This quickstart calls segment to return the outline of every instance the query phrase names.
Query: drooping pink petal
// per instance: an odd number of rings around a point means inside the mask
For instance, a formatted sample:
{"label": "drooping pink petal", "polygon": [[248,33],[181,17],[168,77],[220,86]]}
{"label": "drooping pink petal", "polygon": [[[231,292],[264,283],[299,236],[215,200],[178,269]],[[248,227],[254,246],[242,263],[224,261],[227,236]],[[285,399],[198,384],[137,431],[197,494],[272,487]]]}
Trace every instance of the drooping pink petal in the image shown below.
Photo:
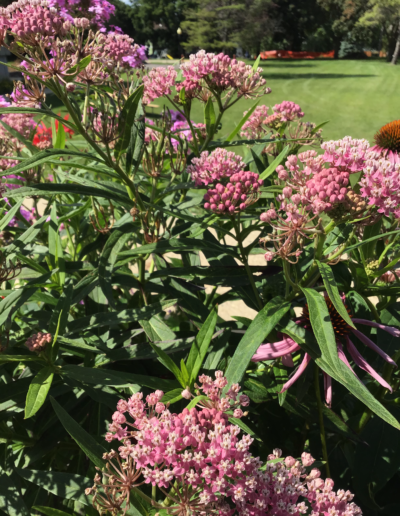
{"label": "drooping pink petal", "polygon": [[332,401],[332,378],[324,372],[323,374],[324,378],[324,387],[326,403],[329,408],[331,407]]}
{"label": "drooping pink petal", "polygon": [[297,370],[289,380],[283,386],[281,391],[280,392],[282,393],[292,386],[304,372],[307,366],[311,360],[311,356],[307,353],[306,353],[300,365]]}
{"label": "drooping pink petal", "polygon": [[352,333],[357,336],[357,338],[366,345],[372,349],[377,353],[386,361],[395,367],[397,367],[397,364],[391,359],[392,358],[374,343],[374,342],[361,332],[357,330],[352,329]]}
{"label": "drooping pink petal", "polygon": [[263,344],[259,347],[257,351],[251,360],[255,362],[267,360],[271,360],[291,353],[300,349],[300,347],[292,338],[286,337],[281,341],[274,343],[269,343]]}
{"label": "drooping pink petal", "polygon": [[339,359],[350,369],[357,378],[358,380],[358,378],[357,374],[356,374],[348,361],[346,356],[343,350],[342,344],[338,341],[337,340],[338,355]]}
{"label": "drooping pink petal", "polygon": [[367,372],[375,379],[384,387],[392,392],[392,388],[366,361],[359,352],[355,346],[347,336],[346,340],[347,348],[354,361],[359,367]]}
{"label": "drooping pink petal", "polygon": [[352,318],[353,322],[381,329],[389,333],[393,336],[396,337],[400,337],[400,330],[396,328],[378,323],[373,321],[362,319]]}
{"label": "drooping pink petal", "polygon": [[282,356],[282,364],[286,366],[287,367],[294,367],[294,363],[291,354],[287,354]]}

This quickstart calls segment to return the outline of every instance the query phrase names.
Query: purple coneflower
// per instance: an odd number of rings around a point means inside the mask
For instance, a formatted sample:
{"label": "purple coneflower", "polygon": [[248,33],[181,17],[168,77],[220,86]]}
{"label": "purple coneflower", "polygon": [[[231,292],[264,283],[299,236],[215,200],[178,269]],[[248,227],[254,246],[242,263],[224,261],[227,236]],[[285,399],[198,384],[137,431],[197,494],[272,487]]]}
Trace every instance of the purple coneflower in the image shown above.
{"label": "purple coneflower", "polygon": [[[325,299],[332,323],[335,334],[339,359],[355,374],[344,352],[342,341],[344,343],[349,354],[357,366],[367,372],[385,388],[392,391],[391,387],[367,362],[359,352],[350,338],[351,333],[357,337],[361,342],[372,349],[382,357],[385,361],[394,366],[397,367],[396,363],[380,348],[370,339],[360,331],[351,327],[339,314],[329,298],[325,295]],[[275,359],[281,357],[284,365],[293,366],[293,362],[291,356],[292,353],[300,350],[301,348],[293,339],[286,335],[282,334],[282,340],[274,343],[267,343],[260,346],[251,361],[255,362]],[[303,373],[312,358],[308,353],[305,353],[302,362],[294,374],[284,385],[281,392],[285,391],[294,384]],[[369,321],[364,319],[352,318],[354,323],[373,327],[381,329],[396,337],[400,337],[400,330],[375,322]],[[332,397],[332,378],[324,372],[324,380],[325,396],[327,405],[331,407]],[[302,317],[298,318],[295,322],[305,328],[311,328],[308,306],[307,303],[303,310]],[[348,312],[350,310],[345,306]]]}

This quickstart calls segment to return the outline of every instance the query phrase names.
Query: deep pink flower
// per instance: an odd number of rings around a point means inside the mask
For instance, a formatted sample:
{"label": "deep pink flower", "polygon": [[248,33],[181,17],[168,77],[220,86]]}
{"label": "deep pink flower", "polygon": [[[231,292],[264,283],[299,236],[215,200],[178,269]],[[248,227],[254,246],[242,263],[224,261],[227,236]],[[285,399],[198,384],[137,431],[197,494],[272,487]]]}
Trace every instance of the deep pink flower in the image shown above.
{"label": "deep pink flower", "polygon": [[207,185],[214,182],[219,181],[223,178],[229,178],[233,175],[241,171],[245,168],[245,164],[242,160],[242,158],[231,151],[222,148],[218,148],[210,153],[207,151],[202,152],[199,158],[194,158],[191,165],[186,168],[191,177],[195,182],[196,186]]}
{"label": "deep pink flower", "polygon": [[171,66],[166,68],[162,67],[153,68],[143,79],[144,88],[143,103],[148,104],[153,101],[153,100],[162,96],[171,94],[172,88],[175,84],[177,73],[173,66]]}

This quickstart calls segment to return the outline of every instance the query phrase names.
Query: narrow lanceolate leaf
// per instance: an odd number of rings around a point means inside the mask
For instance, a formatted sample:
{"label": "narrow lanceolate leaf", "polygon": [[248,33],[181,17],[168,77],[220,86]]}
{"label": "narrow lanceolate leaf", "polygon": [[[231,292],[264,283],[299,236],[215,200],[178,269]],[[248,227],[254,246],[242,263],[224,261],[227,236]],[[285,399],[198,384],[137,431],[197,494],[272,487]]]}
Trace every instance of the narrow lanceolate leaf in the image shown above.
{"label": "narrow lanceolate leaf", "polygon": [[308,305],[312,330],[321,351],[321,358],[314,355],[317,365],[327,374],[347,388],[355,397],[361,401],[377,415],[385,421],[396,428],[400,430],[400,424],[396,419],[371,393],[365,386],[343,362],[339,360],[335,335],[325,300],[320,294],[311,289],[304,288],[303,291],[306,296]]}
{"label": "narrow lanceolate leaf", "polygon": [[214,135],[216,128],[216,119],[214,107],[212,99],[212,97],[210,97],[207,101],[207,102],[204,108],[204,119],[208,136],[212,137]]}
{"label": "narrow lanceolate leaf", "polygon": [[131,137],[131,129],[136,117],[139,103],[142,97],[144,89],[144,86],[142,85],[130,95],[121,112],[118,127],[118,131],[121,136],[116,145],[114,151],[114,155],[117,160],[128,147]]}
{"label": "narrow lanceolate leaf", "polygon": [[105,462],[102,458],[103,454],[107,451],[103,446],[96,442],[94,438],[82,428],[82,426],[73,419],[61,406],[54,398],[50,397],[50,401],[57,416],[66,430],[92,462],[98,467],[100,468],[104,467]]}
{"label": "narrow lanceolate leaf", "polygon": [[25,419],[32,417],[37,411],[41,408],[45,401],[48,393],[51,386],[54,374],[53,371],[53,367],[47,366],[40,370],[38,374],[34,377],[29,387],[29,388],[26,400],[25,411]]}
{"label": "narrow lanceolate leaf", "polygon": [[140,99],[138,104],[136,118],[133,123],[130,130],[130,137],[129,144],[126,151],[126,160],[125,171],[129,176],[133,165],[135,172],[141,162],[141,158],[143,153],[145,137],[145,121],[144,112],[141,99]]}
{"label": "narrow lanceolate leaf", "polygon": [[215,330],[216,322],[217,324],[218,313],[217,306],[210,313],[200,330],[192,347],[187,360],[186,367],[190,376],[190,383],[192,384],[196,379],[204,361]]}
{"label": "narrow lanceolate leaf", "polygon": [[234,383],[240,382],[245,372],[252,357],[263,342],[290,308],[290,302],[284,301],[283,297],[277,296],[270,301],[257,315],[248,328],[245,334],[241,340],[229,364],[226,374],[228,382],[227,389]]}
{"label": "narrow lanceolate leaf", "polygon": [[20,200],[9,211],[2,218],[0,222],[0,231],[2,231],[9,223],[15,215],[19,210],[24,201]]}
{"label": "narrow lanceolate leaf", "polygon": [[20,480],[15,473],[8,475],[3,471],[0,475],[0,506],[1,514],[5,514],[9,516],[29,516],[30,512],[27,508],[25,504],[18,485]]}
{"label": "narrow lanceolate leaf", "polygon": [[232,132],[227,138],[225,141],[227,143],[232,142],[233,140],[242,128],[245,123],[250,117],[256,108],[260,101],[258,99],[242,118],[238,124]]}
{"label": "narrow lanceolate leaf", "polygon": [[287,145],[282,151],[275,159],[260,176],[260,179],[265,179],[269,177],[284,160],[288,154],[290,149],[290,145]]}
{"label": "narrow lanceolate leaf", "polygon": [[71,516],[70,513],[67,513],[63,511],[49,507],[39,506],[35,506],[31,508],[34,509],[32,510],[38,511],[47,516]]}
{"label": "narrow lanceolate leaf", "polygon": [[43,362],[43,361],[40,357],[36,356],[26,355],[6,355],[0,354],[0,363],[15,362],[23,362],[32,361]]}
{"label": "narrow lanceolate leaf", "polygon": [[85,489],[93,486],[93,480],[80,475],[53,471],[32,470],[16,468],[16,471],[22,478],[63,499],[70,499],[75,500],[85,505],[90,506],[92,505],[92,497],[85,495]]}
{"label": "narrow lanceolate leaf", "polygon": [[170,357],[162,350],[155,344],[150,341],[149,342],[150,345],[157,354],[159,362],[165,366],[172,373],[182,386],[184,388],[186,387],[182,373],[178,366],[175,363],[171,357]]}
{"label": "narrow lanceolate leaf", "polygon": [[318,266],[323,280],[326,291],[335,308],[344,321],[352,327],[355,328],[355,326],[350,317],[346,309],[342,300],[338,289],[336,283],[332,270],[330,266],[321,262],[317,261]]}
{"label": "narrow lanceolate leaf", "polygon": [[310,320],[313,332],[323,355],[329,362],[334,367],[338,365],[339,361],[335,334],[327,306],[324,297],[314,290],[307,288],[302,289],[306,297],[310,316]]}
{"label": "narrow lanceolate leaf", "polygon": [[115,309],[115,304],[111,279],[113,268],[119,253],[124,246],[126,242],[131,236],[130,234],[119,230],[114,230],[108,239],[100,257],[99,266],[99,284],[110,305]]}

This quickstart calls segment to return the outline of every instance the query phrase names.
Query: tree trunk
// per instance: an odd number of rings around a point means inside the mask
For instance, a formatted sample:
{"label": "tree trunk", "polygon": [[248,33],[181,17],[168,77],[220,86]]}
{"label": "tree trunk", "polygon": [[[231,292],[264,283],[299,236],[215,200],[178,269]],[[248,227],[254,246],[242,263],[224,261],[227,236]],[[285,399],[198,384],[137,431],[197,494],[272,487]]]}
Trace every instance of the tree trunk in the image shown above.
{"label": "tree trunk", "polygon": [[395,48],[391,62],[392,65],[396,65],[398,57],[399,57],[400,49],[400,21],[399,21],[396,44]]}

